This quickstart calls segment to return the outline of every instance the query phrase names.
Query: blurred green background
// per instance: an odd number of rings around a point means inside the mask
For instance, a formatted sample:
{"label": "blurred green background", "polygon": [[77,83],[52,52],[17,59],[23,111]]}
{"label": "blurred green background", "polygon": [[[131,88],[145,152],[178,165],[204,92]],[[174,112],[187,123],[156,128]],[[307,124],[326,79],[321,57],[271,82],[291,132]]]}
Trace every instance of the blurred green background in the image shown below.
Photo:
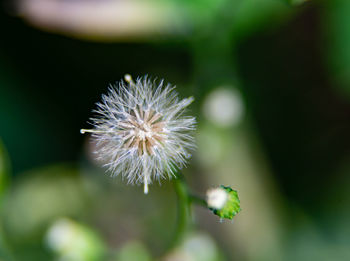
{"label": "blurred green background", "polygon": [[[305,1],[299,0],[91,0],[19,0],[2,2],[0,21],[1,32],[0,49],[0,260],[147,260],[186,261],[245,260],[249,261],[294,260],[350,260],[350,66],[350,0]],[[120,178],[110,179],[94,160],[88,136],[79,134],[80,128],[87,128],[91,111],[109,85],[121,79],[127,72],[135,78],[147,74],[175,84],[181,96],[194,96],[196,100],[190,111],[199,120],[196,135],[198,148],[184,174],[194,192],[203,196],[208,188],[222,184],[232,186],[240,195],[242,211],[232,222],[220,222],[209,210],[194,207],[195,228],[177,248],[170,249],[176,228],[177,216],[176,196],[171,181],[151,185],[149,195],[144,195],[140,186],[127,186]]]}

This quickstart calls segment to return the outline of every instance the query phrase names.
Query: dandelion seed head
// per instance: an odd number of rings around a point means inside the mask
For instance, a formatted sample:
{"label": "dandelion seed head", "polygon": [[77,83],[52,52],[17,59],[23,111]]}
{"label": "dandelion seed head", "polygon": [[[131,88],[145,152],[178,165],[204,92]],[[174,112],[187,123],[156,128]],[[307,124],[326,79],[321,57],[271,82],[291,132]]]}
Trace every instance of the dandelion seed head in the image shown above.
{"label": "dandelion seed head", "polygon": [[97,159],[101,160],[112,176],[120,175],[132,184],[144,183],[144,192],[148,193],[148,186],[152,181],[172,177],[176,168],[181,168],[185,166],[191,152],[195,147],[192,133],[195,128],[195,118],[184,114],[186,107],[192,103],[193,97],[180,100],[177,93],[170,84],[164,84],[163,80],[157,82],[145,77],[137,78],[135,83],[130,75],[126,75],[125,80],[116,85],[109,88],[108,94],[102,96],[102,101],[97,103],[96,116],[90,119],[94,129],[82,129],[81,133],[90,132],[96,143],[96,151]]}

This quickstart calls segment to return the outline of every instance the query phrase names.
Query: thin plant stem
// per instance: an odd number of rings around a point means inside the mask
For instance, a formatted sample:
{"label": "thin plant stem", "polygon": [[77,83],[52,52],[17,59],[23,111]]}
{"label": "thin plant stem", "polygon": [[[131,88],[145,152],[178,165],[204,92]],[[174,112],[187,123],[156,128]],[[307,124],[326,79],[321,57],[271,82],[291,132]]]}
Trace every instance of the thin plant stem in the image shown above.
{"label": "thin plant stem", "polygon": [[177,195],[178,205],[178,217],[175,237],[173,242],[173,246],[175,246],[182,242],[186,234],[192,226],[191,207],[192,204],[196,204],[206,208],[208,207],[206,200],[203,199],[190,193],[186,182],[182,174],[179,173],[174,181],[174,185],[175,191]]}
{"label": "thin plant stem", "polygon": [[202,198],[192,194],[189,197],[190,201],[192,204],[196,204],[201,206],[205,208],[209,208],[208,207],[206,200]]}
{"label": "thin plant stem", "polygon": [[173,246],[176,246],[181,243],[191,226],[191,215],[190,204],[191,202],[189,194],[187,185],[182,175],[180,173],[174,181],[174,188],[177,195],[178,201],[178,217],[175,237],[173,242]]}

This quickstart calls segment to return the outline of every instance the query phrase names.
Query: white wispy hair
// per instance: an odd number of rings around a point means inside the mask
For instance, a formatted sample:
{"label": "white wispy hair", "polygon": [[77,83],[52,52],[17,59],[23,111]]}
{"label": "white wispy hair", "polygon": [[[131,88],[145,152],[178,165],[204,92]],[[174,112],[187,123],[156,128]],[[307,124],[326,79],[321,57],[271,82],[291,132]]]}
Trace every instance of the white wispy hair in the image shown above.
{"label": "white wispy hair", "polygon": [[220,210],[221,209],[224,207],[229,197],[228,198],[228,194],[224,188],[218,187],[219,188],[209,189],[207,192],[207,201],[208,207]]}
{"label": "white wispy hair", "polygon": [[144,184],[144,193],[148,194],[148,184],[152,183],[153,179],[159,180],[165,178],[170,178],[175,175],[176,169],[184,167],[190,155],[190,151],[196,147],[192,133],[195,128],[195,117],[184,116],[185,108],[193,102],[193,97],[180,100],[174,86],[167,84],[162,80],[157,83],[146,76],[137,78],[135,83],[129,75],[125,75],[125,81],[110,87],[107,95],[102,95],[102,102],[97,103],[96,117],[91,118],[93,130],[82,129],[80,133],[91,132],[93,138],[96,142],[96,149],[97,159],[105,162],[104,166],[110,171],[112,176],[122,175],[131,184]]}

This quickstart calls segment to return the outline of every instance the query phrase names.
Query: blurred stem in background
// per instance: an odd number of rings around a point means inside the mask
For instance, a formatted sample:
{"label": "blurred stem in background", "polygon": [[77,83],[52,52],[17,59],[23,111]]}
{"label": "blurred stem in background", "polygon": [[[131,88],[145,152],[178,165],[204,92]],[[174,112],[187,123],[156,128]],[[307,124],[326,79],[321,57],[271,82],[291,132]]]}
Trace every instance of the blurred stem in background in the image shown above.
{"label": "blurred stem in background", "polygon": [[[237,218],[238,226],[224,223],[219,227],[213,226],[213,231],[222,237],[219,231],[224,231],[226,242],[236,242],[231,252],[230,258],[253,260],[281,260],[281,240],[284,235],[280,225],[282,220],[282,209],[279,201],[281,197],[275,186],[268,164],[254,129],[253,122],[247,110],[249,100],[243,100],[246,96],[244,88],[240,84],[236,64],[236,45],[242,38],[242,34],[249,34],[249,30],[255,31],[261,19],[266,23],[266,17],[273,14],[268,20],[278,19],[282,14],[286,15],[283,2],[273,1],[256,1],[225,1],[221,2],[220,10],[214,14],[213,19],[191,40],[194,65],[194,84],[197,88],[195,95],[200,101],[205,100],[209,93],[217,91],[220,87],[229,92],[242,92],[239,98],[243,116],[235,123],[222,126],[201,118],[198,129],[199,139],[198,150],[199,158],[203,157],[200,162],[201,170],[206,177],[208,184],[229,184],[238,189],[241,196],[243,210]],[[220,107],[219,114],[223,114],[229,108],[219,102]],[[258,5],[262,12],[255,13],[253,5]],[[258,17],[252,22],[247,23],[249,17]],[[254,234],[254,238],[247,236]],[[227,248],[233,247],[227,244]],[[245,26],[245,30],[241,30]],[[202,106],[206,106],[205,102]]]}
{"label": "blurred stem in background", "polygon": [[[206,93],[203,89],[209,90],[214,88],[218,85],[225,83],[235,83],[236,78],[232,56],[232,44],[233,40],[231,35],[233,22],[236,18],[235,13],[238,11],[231,11],[234,10],[238,10],[241,1],[220,1],[220,5],[216,8],[220,10],[211,15],[214,17],[200,30],[199,30],[191,40],[192,51],[194,63],[194,76],[195,86],[200,86],[201,90],[197,89],[195,95],[198,100],[201,100]],[[231,10],[229,15],[226,10]]]}

